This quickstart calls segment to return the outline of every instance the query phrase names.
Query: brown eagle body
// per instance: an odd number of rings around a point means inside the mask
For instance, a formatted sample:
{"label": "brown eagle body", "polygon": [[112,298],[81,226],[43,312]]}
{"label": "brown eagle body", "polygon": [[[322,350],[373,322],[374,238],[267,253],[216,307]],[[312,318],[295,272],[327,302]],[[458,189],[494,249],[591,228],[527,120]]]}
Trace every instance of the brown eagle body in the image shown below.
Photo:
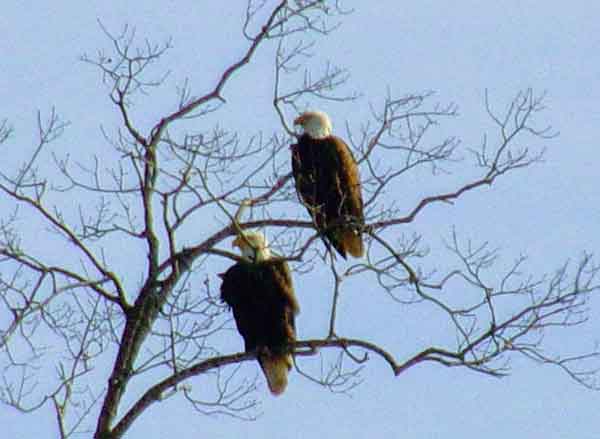
{"label": "brown eagle body", "polygon": [[[348,253],[354,257],[363,257],[364,251],[361,230],[364,226],[363,205],[358,167],[350,150],[342,139],[330,134],[330,122],[323,112],[307,112],[296,119],[295,123],[304,126],[304,133],[292,147],[292,169],[298,194],[312,217],[315,224],[324,239],[325,243],[329,242],[344,259]],[[320,136],[314,137],[310,132],[316,132]]]}
{"label": "brown eagle body", "polygon": [[300,310],[294,293],[290,271],[287,262],[271,258],[261,233],[245,232],[245,238],[237,238],[233,245],[239,245],[243,252],[248,240],[252,244],[253,236],[260,235],[263,243],[262,257],[258,257],[259,251],[256,252],[256,260],[245,260],[238,262],[222,274],[221,299],[231,307],[238,331],[243,338],[246,352],[256,351],[258,360],[265,375],[272,395],[280,395],[287,387],[287,375],[294,361],[288,347],[295,342],[295,316]]}

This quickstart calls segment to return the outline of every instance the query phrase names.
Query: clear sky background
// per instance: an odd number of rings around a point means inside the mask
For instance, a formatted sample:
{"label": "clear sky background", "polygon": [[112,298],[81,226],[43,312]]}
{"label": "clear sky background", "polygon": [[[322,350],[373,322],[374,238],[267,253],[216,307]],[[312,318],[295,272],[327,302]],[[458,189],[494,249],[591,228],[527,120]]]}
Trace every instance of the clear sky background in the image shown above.
{"label": "clear sky background", "polygon": [[[440,102],[456,102],[460,117],[445,122],[441,129],[462,139],[463,147],[478,146],[484,134],[492,128],[484,106],[485,89],[493,106],[503,109],[520,89],[547,91],[547,110],[537,117],[541,125],[551,124],[561,135],[533,146],[548,148],[544,163],[519,172],[493,186],[462,197],[454,206],[437,206],[424,212],[408,231],[422,233],[435,256],[454,226],[461,236],[501,248],[506,264],[523,253],[531,257],[526,267],[535,273],[551,272],[570,257],[577,261],[583,250],[597,252],[600,247],[598,174],[600,126],[600,5],[593,1],[405,2],[381,0],[374,2],[344,2],[355,12],[341,19],[339,29],[326,38],[316,39],[314,65],[329,61],[348,70],[351,76],[346,89],[360,92],[362,97],[355,103],[329,103],[326,107],[340,133],[347,121],[354,130],[370,116],[368,104],[381,105],[388,89],[397,95],[434,89]],[[429,365],[418,366],[395,378],[385,363],[373,358],[361,373],[363,382],[348,395],[333,394],[293,372],[285,395],[273,399],[264,385],[257,392],[262,414],[255,422],[245,422],[223,416],[204,416],[190,411],[177,396],[154,406],[141,417],[126,436],[132,438],[266,438],[342,437],[349,439],[372,437],[494,439],[506,438],[593,439],[600,437],[598,417],[600,394],[579,386],[560,371],[515,359],[510,377],[497,379],[461,369]],[[0,118],[7,117],[15,128],[13,139],[2,147],[2,161],[18,163],[34,147],[36,111],[55,107],[72,124],[55,147],[79,158],[105,148],[98,126],[116,127],[119,116],[110,103],[97,71],[78,60],[81,55],[109,46],[96,21],[117,32],[125,24],[135,25],[139,37],[159,42],[172,36],[173,48],[158,67],[171,70],[170,80],[160,93],[140,102],[135,110],[136,121],[146,132],[159,117],[173,109],[175,84],[187,77],[198,94],[211,89],[224,68],[240,57],[247,45],[240,32],[245,2],[146,1],[110,2],[4,2],[0,16]],[[355,286],[343,297],[340,332],[373,339],[400,356],[415,354],[414,336],[426,339],[435,332],[426,315],[415,316],[404,326],[406,310],[370,292],[367,282]],[[220,114],[223,124],[270,133],[281,129],[270,103],[274,45],[265,45],[249,67],[236,75],[223,92],[229,103]],[[3,438],[54,438],[56,429],[50,410],[23,416],[4,406],[0,411]],[[330,299],[316,298],[319,282],[306,275],[297,291],[303,308],[298,320],[299,338],[321,335]],[[600,300],[592,301],[591,318],[586,327],[550,333],[552,344],[570,354],[590,349],[599,338]],[[398,188],[396,197],[408,212],[421,196],[430,194],[428,175],[422,172]],[[458,171],[448,182],[461,182],[472,170]],[[254,363],[243,369],[251,375],[259,372]],[[194,377],[190,384],[202,386],[202,380]]]}

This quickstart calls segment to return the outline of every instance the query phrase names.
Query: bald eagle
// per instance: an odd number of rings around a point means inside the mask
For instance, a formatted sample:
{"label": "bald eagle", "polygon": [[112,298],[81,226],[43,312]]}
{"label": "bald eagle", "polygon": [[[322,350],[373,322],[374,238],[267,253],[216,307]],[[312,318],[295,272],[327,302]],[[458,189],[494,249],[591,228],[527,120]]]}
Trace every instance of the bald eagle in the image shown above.
{"label": "bald eagle", "polygon": [[221,298],[232,309],[238,331],[243,338],[246,352],[256,351],[258,360],[266,378],[270,390],[273,395],[280,395],[287,387],[287,375],[293,363],[289,345],[295,342],[295,316],[300,310],[294,293],[290,271],[287,263],[280,259],[272,258],[267,240],[262,233],[249,231],[237,237],[232,243],[232,247],[239,247],[243,260],[238,262],[221,275]]}
{"label": "bald eagle", "polygon": [[303,133],[299,138],[297,144],[292,145],[292,169],[298,194],[305,205],[325,243],[328,248],[328,241],[342,257],[346,258],[347,253],[356,258],[364,256],[364,246],[361,233],[364,223],[363,205],[358,167],[350,150],[343,140],[332,134],[332,127],[329,117],[322,111],[310,111],[302,114],[294,120],[294,125],[300,125],[303,129]]}

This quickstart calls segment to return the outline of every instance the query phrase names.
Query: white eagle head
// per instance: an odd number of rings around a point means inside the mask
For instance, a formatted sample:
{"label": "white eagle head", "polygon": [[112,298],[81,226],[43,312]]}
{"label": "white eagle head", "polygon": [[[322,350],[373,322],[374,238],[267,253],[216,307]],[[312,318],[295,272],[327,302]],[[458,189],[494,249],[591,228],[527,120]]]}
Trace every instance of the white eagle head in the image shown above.
{"label": "white eagle head", "polygon": [[319,139],[327,137],[332,134],[332,124],[328,115],[321,111],[308,111],[303,113],[294,120],[294,125],[300,125],[303,129],[304,133],[312,138]]}
{"label": "white eagle head", "polygon": [[250,261],[260,262],[269,259],[271,255],[267,239],[264,234],[258,231],[246,231],[241,235],[237,236],[232,243],[232,247],[238,247],[240,250],[243,257],[252,260]]}

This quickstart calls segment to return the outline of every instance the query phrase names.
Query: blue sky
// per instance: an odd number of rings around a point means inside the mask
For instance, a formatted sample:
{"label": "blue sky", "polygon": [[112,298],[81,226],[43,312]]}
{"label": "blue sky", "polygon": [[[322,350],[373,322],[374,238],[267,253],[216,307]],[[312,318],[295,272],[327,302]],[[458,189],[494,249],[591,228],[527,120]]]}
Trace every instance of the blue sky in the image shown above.
{"label": "blue sky", "polygon": [[[351,103],[329,103],[325,106],[340,133],[346,122],[355,130],[370,116],[369,105],[381,105],[388,89],[397,94],[435,90],[440,101],[457,103],[459,116],[440,125],[440,131],[461,137],[463,148],[480,145],[483,135],[494,130],[485,112],[484,97],[487,89],[492,105],[502,110],[518,91],[529,87],[547,94],[547,110],[537,117],[541,125],[551,124],[561,135],[532,147],[547,147],[545,161],[462,198],[456,203],[427,209],[405,232],[422,232],[434,257],[447,258],[442,243],[450,238],[453,226],[460,236],[501,248],[505,264],[522,254],[530,256],[526,267],[533,273],[551,272],[566,260],[600,248],[598,174],[600,126],[600,35],[597,28],[600,6],[588,1],[555,2],[505,1],[491,4],[473,1],[439,2],[344,2],[355,11],[341,19],[339,29],[327,37],[316,39],[314,67],[329,61],[348,70],[351,76],[344,90],[361,92],[361,99]],[[394,378],[386,364],[373,358],[361,373],[362,383],[348,395],[333,394],[292,371],[287,392],[279,398],[272,398],[263,384],[256,394],[262,414],[255,422],[245,422],[222,416],[207,417],[191,411],[177,395],[145,412],[126,437],[136,438],[194,437],[302,438],[311,436],[437,438],[596,438],[599,394],[583,388],[559,371],[516,358],[512,363],[512,375],[500,380],[458,368],[422,365]],[[139,37],[159,42],[171,36],[174,45],[156,71],[172,71],[162,90],[137,102],[135,121],[146,131],[165,113],[174,109],[174,85],[187,77],[198,94],[211,88],[224,68],[236,60],[247,46],[239,31],[245,2],[203,2],[137,1],[125,2],[66,2],[26,8],[14,2],[4,5],[0,25],[4,35],[0,43],[0,118],[7,117],[16,129],[13,139],[3,147],[5,163],[19,163],[23,153],[34,149],[36,110],[48,111],[53,105],[72,124],[56,145],[59,150],[82,159],[105,148],[99,126],[115,127],[119,119],[95,70],[78,60],[80,56],[109,46],[96,21],[115,31],[125,24],[135,25]],[[414,354],[423,341],[437,336],[439,329],[425,307],[404,308],[373,292],[366,281],[349,287],[341,304],[340,327],[344,333],[376,339],[398,356]],[[220,122],[240,129],[275,131],[281,128],[270,105],[273,45],[265,45],[246,70],[237,73],[224,91],[228,102]],[[298,281],[297,293],[303,309],[297,323],[301,338],[322,334],[330,299],[316,296],[324,282],[307,274]],[[55,437],[54,419],[49,410],[25,416],[3,407],[0,418],[9,438]],[[574,353],[591,348],[598,337],[599,300],[594,300],[587,326],[549,334],[551,345]],[[434,187],[427,172],[408,177],[393,195],[407,211]],[[455,167],[445,181],[450,185],[464,180],[472,170]],[[50,241],[41,244],[41,253],[55,253]],[[134,259],[123,257],[123,265],[140,270]],[[254,363],[242,369],[251,376],[259,371]],[[203,380],[195,377],[190,384],[202,388]]]}

